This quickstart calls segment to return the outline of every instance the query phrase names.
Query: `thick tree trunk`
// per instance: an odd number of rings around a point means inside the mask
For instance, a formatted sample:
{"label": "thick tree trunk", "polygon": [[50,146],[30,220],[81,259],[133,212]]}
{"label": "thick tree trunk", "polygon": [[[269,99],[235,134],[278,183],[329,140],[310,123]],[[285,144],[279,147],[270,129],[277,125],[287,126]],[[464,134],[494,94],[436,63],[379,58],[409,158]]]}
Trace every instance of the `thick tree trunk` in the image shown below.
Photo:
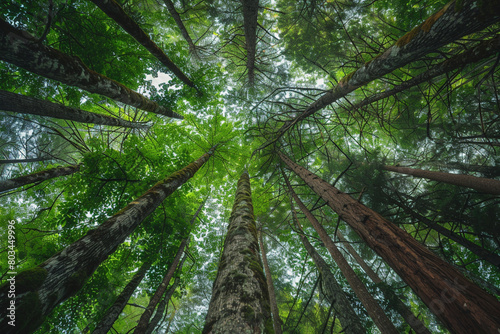
{"label": "thick tree trunk", "polygon": [[493,297],[468,280],[455,268],[441,259],[419,243],[407,233],[384,218],[374,211],[359,203],[348,195],[343,193],[320,178],[292,161],[280,152],[279,157],[325,201],[339,216],[343,220],[351,226],[374,251],[386,261],[448,328],[451,332],[467,334],[478,333],[497,333],[500,329],[500,303]]}
{"label": "thick tree trunk", "polygon": [[[424,323],[414,315],[410,308],[406,306],[392,290],[388,289],[381,289],[382,292],[387,300],[391,300],[395,301],[396,306],[396,310],[405,320],[417,334],[432,334],[426,327]],[[363,269],[370,279],[376,284],[383,283],[383,281],[371,268],[356,251],[345,239],[341,233],[341,232],[337,230],[337,236],[340,241],[344,242],[344,246],[351,255],[358,263]]]}
{"label": "thick tree trunk", "polygon": [[[154,330],[162,318],[166,310],[168,309],[167,306],[173,294],[178,286],[180,282],[179,277],[176,277],[173,284],[168,290],[165,296],[159,304],[157,308],[156,312],[148,326],[144,334],[151,334]],[[178,268],[182,268],[183,263],[186,258],[186,254],[185,253]]]}
{"label": "thick tree trunk", "polygon": [[175,257],[163,279],[154,294],[151,298],[147,307],[141,316],[137,325],[134,331],[134,334],[142,334],[146,332],[151,317],[156,307],[160,301],[168,286],[181,260],[181,257],[188,243],[188,238],[182,240],[181,244]]}
{"label": "thick tree trunk", "polygon": [[407,213],[414,218],[418,220],[426,225],[430,228],[452,240],[464,247],[478,256],[482,259],[492,264],[500,269],[500,256],[483,248],[480,246],[470,241],[451,231],[423,216],[413,210],[405,204],[399,201],[394,200],[396,204],[400,207]]}
{"label": "thick tree trunk", "polygon": [[500,20],[500,2],[496,0],[485,0],[479,6],[475,0],[452,1],[421,24],[403,36],[392,46],[355,71],[347,75],[339,81],[338,85],[310,105],[301,113],[292,120],[285,123],[277,132],[273,139],[260,147],[262,149],[276,142],[285,132],[304,119],[327,106],[344,97],[351,92],[362,86],[391,72],[461,37],[483,29]]}
{"label": "thick tree trunk", "polygon": [[118,118],[111,117],[106,115],[102,115],[76,108],[70,107],[55,103],[5,91],[0,90],[0,110],[55,118],[85,123],[90,123],[100,125],[116,126],[139,129],[150,127],[146,124],[128,121]]}
{"label": "thick tree trunk", "polygon": [[375,94],[348,108],[351,110],[355,110],[372,103],[391,96],[439,76],[465,66],[496,55],[500,49],[500,35],[494,38],[486,41],[481,41],[478,45],[464,52],[454,56],[435,66],[431,69],[411,79],[393,87],[393,88],[380,93]]}
{"label": "thick tree trunk", "polygon": [[265,246],[263,241],[262,232],[259,231],[259,240],[261,252],[264,271],[265,273],[267,286],[270,299],[270,303],[271,311],[273,319],[273,326],[275,334],[282,334],[282,325],[283,323],[280,317],[278,308],[276,300],[276,296],[273,283],[270,269],[268,264]]}
{"label": "thick tree trunk", "polygon": [[188,44],[190,52],[193,56],[198,57],[196,49],[196,47],[187,30],[183,23],[183,22],[172,1],[170,0],[164,0],[164,2],[170,14],[174,19],[182,35]]}
{"label": "thick tree trunk", "polygon": [[151,266],[151,262],[145,262],[139,269],[135,274],[131,280],[125,287],[119,295],[113,305],[107,310],[105,314],[99,322],[94,330],[92,334],[106,334],[110,330],[114,323],[116,321],[126,305],[128,301],[140,283]]}
{"label": "thick tree trunk", "polygon": [[4,20],[0,19],[0,59],[8,62],[32,72],[50,79],[56,80],[65,84],[75,86],[92,93],[99,94],[140,109],[174,118],[183,119],[182,116],[165,107],[161,106],[142,95],[111,79],[90,69],[77,57],[72,57],[52,48],[45,46],[27,32],[13,27]]}
{"label": "thick tree trunk", "polygon": [[247,60],[246,65],[249,82],[249,86],[253,86],[255,82],[255,59],[256,55],[257,33],[257,20],[258,16],[259,0],[241,0],[243,16],[244,20],[244,24],[245,46],[247,54]]}
{"label": "thick tree trunk", "polygon": [[387,333],[398,334],[398,331],[380,306],[367,289],[363,282],[360,279],[338,249],[333,241],[328,235],[324,228],[298,197],[291,186],[285,174],[284,178],[288,186],[289,192],[301,210],[318,234],[321,240],[329,252],[349,284],[361,302],[376,325],[382,333]]}
{"label": "thick tree trunk", "polygon": [[256,227],[254,219],[249,176],[245,171],[239,180],[227,234],[224,243],[224,247],[213,289],[205,324],[202,334],[235,333],[274,333],[269,301],[268,289],[260,259]]}
{"label": "thick tree trunk", "polygon": [[484,178],[461,174],[455,174],[442,172],[430,171],[406,167],[391,166],[385,165],[381,167],[385,170],[419,177],[463,187],[474,189],[480,192],[489,194],[500,195],[500,182],[499,180]]}
{"label": "thick tree trunk", "polygon": [[157,45],[150,38],[141,28],[123,9],[115,0],[90,0],[111,18],[115,21],[128,33],[133,37],[142,45],[163,64],[175,74],[182,82],[191,87],[195,87],[194,83],[187,77]]}
{"label": "thick tree trunk", "polygon": [[97,228],[88,232],[85,236],[67,247],[41,264],[31,269],[23,271],[16,276],[16,295],[15,299],[8,298],[8,285],[0,286],[0,307],[5,309],[12,299],[16,304],[16,312],[24,321],[14,328],[8,324],[8,319],[5,312],[0,314],[0,333],[29,333],[35,331],[42,323],[52,309],[71,296],[77,293],[96,269],[135,229],[146,217],[150,215],[163,200],[194,175],[199,168],[206,162],[213,153],[214,148],[192,163],[159,182],[144,194],[129,204]]}
{"label": "thick tree trunk", "polygon": [[6,191],[27,185],[34,183],[41,182],[54,178],[67,175],[70,175],[79,171],[80,169],[80,165],[57,167],[44,170],[27,175],[22,176],[11,179],[5,180],[0,180],[0,192]]}
{"label": "thick tree trunk", "polygon": [[328,301],[332,304],[335,311],[335,316],[339,318],[343,331],[341,332],[348,334],[357,334],[366,332],[366,330],[360,321],[345,293],[340,286],[331,271],[330,267],[309,242],[305,235],[304,235],[295,210],[293,206],[293,200],[290,196],[291,204],[291,208],[293,219],[298,230],[299,236],[306,250],[313,260],[321,276],[321,285],[323,293]]}

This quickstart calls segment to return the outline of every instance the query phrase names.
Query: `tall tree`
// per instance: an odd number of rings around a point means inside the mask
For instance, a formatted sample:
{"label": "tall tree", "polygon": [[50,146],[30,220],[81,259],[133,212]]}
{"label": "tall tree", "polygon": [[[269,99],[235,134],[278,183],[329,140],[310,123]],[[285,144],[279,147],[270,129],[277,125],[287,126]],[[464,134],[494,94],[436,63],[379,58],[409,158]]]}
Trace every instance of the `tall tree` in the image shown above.
{"label": "tall tree", "polygon": [[390,222],[377,213],[356,201],[346,194],[340,191],[309,171],[293,162],[285,154],[279,153],[281,160],[292,170],[338,214],[340,218],[350,225],[372,249],[388,263],[413,290],[440,320],[452,331],[459,333],[476,333],[493,332],[498,330],[498,319],[500,319],[500,306],[497,300],[468,280],[452,266],[441,259],[420,244],[407,233]]}
{"label": "tall tree", "polygon": [[249,83],[250,86],[253,86],[255,82],[255,63],[257,40],[257,35],[259,0],[241,0],[244,23],[245,47],[247,53],[246,56],[246,66]]}
{"label": "tall tree", "polygon": [[398,332],[394,325],[387,316],[381,307],[369,292],[363,282],[361,281],[352,268],[336,246],[332,239],[328,236],[327,232],[319,222],[298,197],[289,182],[285,174],[283,176],[291,196],[297,204],[302,212],[307,218],[318,234],[321,240],[325,245],[332,257],[356,295],[360,300],[370,316],[381,332],[386,333],[398,333]]}
{"label": "tall tree", "polygon": [[115,100],[143,110],[182,120],[182,116],[142,95],[111,79],[90,69],[77,57],[73,57],[42,44],[34,37],[26,31],[22,31],[12,26],[0,18],[0,59],[8,62],[37,74],[66,84],[75,86],[92,93],[100,94]]}
{"label": "tall tree", "polygon": [[[194,175],[198,170],[210,157],[214,153],[215,147],[212,147],[209,151],[187,166],[162,180],[141,196],[106,221],[96,229],[90,231],[83,237],[41,264],[31,269],[23,271],[16,276],[16,283],[18,288],[15,300],[18,314],[25,314],[23,325],[13,328],[8,323],[8,319],[5,313],[0,320],[0,330],[5,333],[30,333],[37,329],[54,307],[78,292],[100,264],[132,233],[139,224],[161,204],[163,200]],[[10,303],[9,292],[9,285],[5,284],[0,289],[0,305],[7,307]]]}
{"label": "tall tree", "polygon": [[254,219],[249,174],[245,171],[241,176],[238,184],[235,199],[227,232],[216,278],[214,282],[212,295],[203,332],[204,334],[217,333],[273,333],[273,325],[270,308],[268,290],[259,256],[259,250],[256,225]]}
{"label": "tall tree", "polygon": [[126,31],[132,36],[152,54],[163,64],[175,74],[182,82],[191,87],[195,87],[194,83],[187,77],[179,67],[175,65],[171,59],[157,46],[141,28],[123,9],[115,0],[90,0],[95,4],[110,17],[114,20]]}
{"label": "tall tree", "polygon": [[170,0],[164,0],[164,2],[166,6],[168,11],[175,21],[177,26],[179,29],[183,37],[186,41],[188,44],[189,50],[192,55],[198,59],[197,48],[187,30],[180,16],[175,7],[173,2]]}

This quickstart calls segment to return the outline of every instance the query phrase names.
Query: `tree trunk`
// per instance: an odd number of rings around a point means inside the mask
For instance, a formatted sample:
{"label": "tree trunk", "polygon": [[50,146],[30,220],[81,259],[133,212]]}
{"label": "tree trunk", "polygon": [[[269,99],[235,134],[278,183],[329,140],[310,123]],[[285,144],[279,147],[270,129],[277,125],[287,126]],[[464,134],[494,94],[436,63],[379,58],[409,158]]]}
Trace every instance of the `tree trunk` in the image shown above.
{"label": "tree trunk", "polygon": [[[0,317],[0,333],[30,333],[37,329],[52,309],[71,296],[77,293],[96,269],[135,229],[138,225],[162,203],[165,198],[171,194],[193,176],[196,172],[209,158],[213,154],[214,146],[210,151],[192,163],[159,182],[149,190],[94,230],[90,230],[86,235],[36,267],[23,271],[16,276],[16,295],[15,302],[18,316],[23,315],[23,324],[13,328],[9,324],[4,312]],[[8,285],[3,285],[0,289],[0,308],[7,307],[12,299],[8,298]]]}
{"label": "tree trunk", "polygon": [[128,121],[122,119],[94,113],[76,108],[66,106],[59,104],[1,90],[0,91],[0,110],[55,118],[85,123],[90,123],[100,125],[116,126],[139,129],[150,127],[146,124]]}
{"label": "tree trunk", "polygon": [[89,92],[99,94],[140,109],[178,119],[184,118],[166,107],[161,106],[142,95],[111,79],[90,69],[76,56],[72,57],[57,50],[43,45],[26,31],[20,31],[0,18],[0,59],[8,62],[32,72],[50,79],[56,80],[65,84],[78,87]]}
{"label": "tree trunk", "polygon": [[258,16],[259,0],[241,0],[244,23],[245,47],[247,54],[247,60],[246,65],[249,82],[249,86],[254,86],[255,80],[255,59],[256,55],[257,33],[257,20]]}
{"label": "tree trunk", "polygon": [[492,264],[500,269],[500,256],[479,246],[474,243],[451,231],[423,216],[413,210],[405,204],[399,201],[394,200],[395,203],[411,216],[426,225],[430,228],[452,240],[464,247],[482,259]]}
{"label": "tree trunk", "polygon": [[164,0],[164,2],[170,14],[174,19],[182,35],[188,44],[190,52],[193,56],[198,57],[196,49],[196,47],[187,30],[183,23],[183,22],[172,1],[170,0]]}
{"label": "tree trunk", "polygon": [[188,78],[150,38],[141,28],[123,9],[115,0],[90,0],[124,29],[128,33],[133,37],[164,65],[174,73],[182,82],[191,87],[195,87],[194,83]]}
{"label": "tree trunk", "polygon": [[[396,310],[405,320],[417,334],[432,334],[426,327],[424,323],[414,315],[410,308],[405,305],[400,299],[393,291],[393,290],[381,288],[381,290],[384,295],[385,299],[394,301],[396,306]],[[363,269],[370,279],[376,284],[384,283],[383,281],[371,268],[356,251],[345,239],[339,230],[337,230],[337,236],[344,244],[344,246],[351,255],[358,263]]]}
{"label": "tree trunk", "polygon": [[[167,306],[173,294],[178,286],[180,281],[179,277],[176,277],[173,284],[168,290],[165,296],[159,304],[157,308],[156,312],[148,326],[144,334],[151,334],[154,330],[162,318],[165,311],[169,309]],[[178,268],[182,268],[183,263],[186,258],[186,254],[185,253]]]}
{"label": "tree trunk", "polygon": [[110,330],[114,323],[116,321],[126,305],[128,301],[140,283],[151,266],[151,262],[145,262],[139,269],[135,274],[131,280],[125,287],[119,295],[113,305],[107,310],[105,314],[99,322],[94,330],[92,334],[106,334]]}
{"label": "tree trunk", "polygon": [[16,159],[2,159],[0,160],[0,164],[20,163],[40,162],[45,161],[49,161],[56,160],[50,157],[38,157],[36,158]]}
{"label": "tree trunk", "polygon": [[67,175],[70,175],[79,171],[81,166],[79,165],[70,166],[58,167],[47,169],[41,171],[7,180],[0,180],[0,193],[6,191],[27,185],[34,183],[41,182],[54,178]]}
{"label": "tree trunk", "polygon": [[235,200],[225,241],[222,256],[219,263],[218,273],[213,286],[213,290],[204,328],[202,334],[230,333],[274,333],[270,308],[268,290],[259,255],[259,250],[256,227],[254,219],[249,176],[247,172],[243,172],[238,183]]}
{"label": "tree trunk", "polygon": [[275,292],[273,283],[270,269],[268,264],[265,246],[263,241],[262,232],[259,231],[259,240],[262,258],[263,266],[265,274],[268,291],[270,299],[270,303],[271,311],[273,319],[273,326],[275,334],[282,334],[282,325],[283,323],[281,319],[279,314],[279,310],[277,305]]}
{"label": "tree trunk", "polygon": [[335,311],[335,315],[339,318],[343,331],[341,332],[348,334],[357,334],[366,332],[366,330],[359,319],[346,295],[336,280],[330,269],[330,267],[309,242],[305,235],[304,235],[295,210],[293,206],[293,200],[290,196],[291,204],[291,208],[293,219],[298,230],[298,234],[306,250],[313,260],[321,276],[321,285],[323,293],[328,301],[332,304]]}
{"label": "tree trunk", "polygon": [[156,307],[160,301],[168,286],[180,262],[183,253],[188,243],[188,238],[182,240],[181,244],[175,257],[163,279],[154,294],[151,298],[147,307],[142,314],[138,323],[135,329],[134,334],[141,334],[146,333],[150,319]]}
{"label": "tree trunk", "polygon": [[356,294],[372,319],[381,332],[385,334],[386,333],[398,334],[398,331],[377,302],[369,292],[366,287],[343,256],[327,233],[323,227],[297,196],[290,184],[287,177],[283,174],[289,190],[289,192],[299,207],[316,231],[327,249],[349,284]]}
{"label": "tree trunk", "polygon": [[455,174],[442,172],[430,171],[406,167],[391,166],[385,165],[381,168],[388,171],[411,175],[416,177],[429,179],[454,185],[474,189],[480,192],[495,195],[500,195],[500,182],[499,180],[484,178],[461,174]]}
{"label": "tree trunk", "polygon": [[375,94],[348,108],[351,110],[355,110],[372,103],[391,96],[439,76],[465,66],[496,55],[500,49],[500,36],[494,37],[496,38],[481,42],[476,46],[450,58],[427,71],[411,79],[393,87],[393,88],[380,93]]}
{"label": "tree trunk", "polygon": [[403,36],[392,46],[376,57],[366,63],[358,69],[342,78],[336,86],[310,105],[291,121],[287,121],[277,132],[273,139],[259,147],[262,149],[276,142],[285,132],[304,119],[327,106],[344,97],[349,93],[364,85],[389,73],[461,37],[483,29],[500,20],[500,3],[496,0],[484,0],[480,6],[473,0],[456,1],[452,0],[439,11],[434,14],[421,24]]}
{"label": "tree trunk", "polygon": [[477,333],[495,333],[500,330],[499,322],[500,316],[500,303],[493,297],[468,280],[455,268],[441,259],[419,243],[408,234],[375,212],[343,193],[320,178],[292,161],[287,157],[280,153],[280,158],[314,191],[338,214],[340,218],[349,224],[374,251],[386,261],[448,328],[451,332],[468,334]]}

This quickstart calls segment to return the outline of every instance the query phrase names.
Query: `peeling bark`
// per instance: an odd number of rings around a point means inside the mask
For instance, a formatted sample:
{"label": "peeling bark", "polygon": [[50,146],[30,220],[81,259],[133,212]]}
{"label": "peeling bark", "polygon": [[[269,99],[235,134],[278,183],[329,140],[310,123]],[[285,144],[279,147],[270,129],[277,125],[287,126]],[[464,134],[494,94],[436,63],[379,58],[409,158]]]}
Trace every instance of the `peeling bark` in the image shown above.
{"label": "peeling bark", "polygon": [[[58,305],[79,291],[88,279],[102,262],[106,260],[146,217],[150,215],[163,201],[167,197],[194,175],[199,168],[210,158],[214,151],[214,146],[209,152],[184,168],[172,174],[155,185],[149,190],[106,221],[97,228],[88,232],[85,236],[78,240],[36,267],[23,271],[16,276],[16,316],[24,321],[14,328],[8,324],[9,319],[5,312],[0,314],[0,333],[30,333],[36,330],[43,322],[46,316]],[[5,284],[0,289],[0,308],[6,308],[11,299],[7,297],[9,285]]]}
{"label": "peeling bark", "polygon": [[337,213],[339,217],[352,227],[368,245],[392,267],[396,272],[413,290],[451,332],[467,334],[478,333],[495,333],[500,331],[500,304],[495,298],[484,291],[467,279],[455,268],[441,259],[419,243],[407,233],[372,210],[343,193],[320,178],[292,161],[280,152],[279,157],[291,169]]}
{"label": "peeling bark", "polygon": [[293,200],[290,196],[291,204],[291,208],[293,219],[298,230],[298,234],[303,244],[309,255],[313,260],[321,276],[321,285],[322,291],[328,301],[332,304],[335,311],[335,316],[339,318],[342,328],[342,332],[348,334],[358,334],[366,331],[359,319],[345,293],[340,286],[331,271],[330,267],[311,244],[303,233],[295,210],[293,206]]}
{"label": "peeling bark", "polygon": [[262,257],[263,266],[265,274],[268,291],[270,299],[270,303],[271,311],[273,319],[273,326],[275,334],[282,334],[282,325],[283,323],[281,319],[279,314],[279,310],[277,305],[275,292],[270,269],[268,264],[265,246],[263,241],[262,232],[259,231],[259,240]]}
{"label": "peeling bark", "polygon": [[268,290],[259,255],[259,250],[256,227],[254,219],[249,176],[245,171],[239,180],[227,234],[224,243],[224,247],[213,289],[212,296],[202,334],[237,333],[274,333],[270,309]]}
{"label": "peeling bark", "polygon": [[336,86],[307,107],[304,111],[292,120],[285,123],[278,131],[274,139],[260,147],[261,150],[275,142],[287,131],[299,122],[338,100],[360,87],[393,71],[459,38],[483,29],[500,20],[500,2],[496,0],[486,0],[479,3],[474,0],[462,0],[458,1],[452,0],[445,7],[418,26],[402,37],[392,46],[379,55],[356,70],[342,78]]}
{"label": "peeling bark", "polygon": [[44,170],[27,175],[22,176],[11,179],[5,180],[0,180],[0,192],[3,192],[34,183],[41,182],[54,178],[61,176],[70,175],[79,171],[81,166],[79,165],[72,166],[67,166],[61,167],[61,166]]}
{"label": "peeling bark", "polygon": [[110,308],[106,312],[97,325],[92,334],[106,334],[110,330],[114,323],[116,321],[126,305],[128,301],[143,279],[146,273],[149,269],[152,263],[146,262],[139,269],[128,284],[125,287],[119,295],[116,300]]}
{"label": "peeling bark", "polygon": [[285,174],[284,178],[287,184],[289,192],[301,210],[318,234],[321,240],[322,241],[349,284],[361,302],[376,325],[382,333],[396,334],[400,333],[398,331],[378,303],[369,292],[364,284],[356,274],[342,254],[338,249],[333,241],[328,235],[323,227],[319,222],[298,197],[290,184]]}
{"label": "peeling bark", "polygon": [[246,65],[248,76],[250,86],[253,86],[255,82],[255,61],[256,55],[257,33],[257,23],[259,4],[259,0],[241,0],[244,23],[245,47],[247,54],[247,58]]}
{"label": "peeling bark", "polygon": [[89,92],[102,95],[123,103],[143,110],[178,119],[184,118],[166,107],[160,105],[144,96],[113,80],[88,68],[79,58],[70,56],[40,43],[26,31],[19,30],[0,18],[0,59],[47,78],[55,80],[65,84],[78,87]]}
{"label": "peeling bark", "polygon": [[500,195],[500,180],[477,177],[469,175],[430,171],[406,167],[383,165],[382,169],[389,171],[410,175],[420,178],[424,178],[457,186],[470,188],[486,194]]}
{"label": "peeling bark", "polygon": [[84,123],[90,123],[100,125],[116,126],[139,129],[149,127],[149,124],[128,121],[121,119],[95,113],[43,100],[6,91],[0,90],[0,110],[25,114],[29,114],[73,121]]}
{"label": "peeling bark", "polygon": [[179,67],[175,65],[171,59],[159,48],[141,28],[123,9],[115,0],[90,0],[111,18],[115,21],[128,33],[133,37],[164,65],[169,69],[183,82],[190,87],[195,87],[194,83],[186,76]]}

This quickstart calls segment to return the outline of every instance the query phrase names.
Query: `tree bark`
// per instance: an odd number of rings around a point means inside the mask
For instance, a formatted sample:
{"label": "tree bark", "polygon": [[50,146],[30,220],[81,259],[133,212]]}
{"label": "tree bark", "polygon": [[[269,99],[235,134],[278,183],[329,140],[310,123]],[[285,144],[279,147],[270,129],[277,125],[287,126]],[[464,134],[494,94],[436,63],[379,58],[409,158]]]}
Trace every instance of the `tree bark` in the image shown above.
{"label": "tree bark", "polygon": [[183,22],[172,1],[170,0],[164,0],[164,2],[170,14],[174,19],[182,35],[188,44],[190,52],[193,56],[198,57],[196,49],[196,47],[187,30]]}
{"label": "tree bark", "polygon": [[348,334],[357,334],[366,332],[366,330],[360,321],[345,293],[340,286],[331,271],[330,267],[311,244],[303,233],[295,210],[293,206],[293,200],[290,196],[291,204],[291,210],[294,222],[298,230],[298,234],[305,248],[310,256],[313,260],[321,276],[321,286],[323,293],[328,301],[332,304],[335,311],[335,315],[339,318],[343,331],[341,332]]}
{"label": "tree bark", "polygon": [[255,80],[255,59],[256,55],[257,33],[257,20],[258,16],[259,0],[241,0],[244,23],[245,47],[247,54],[247,58],[246,65],[249,82],[249,86],[254,86]]}
{"label": "tree bark", "polygon": [[349,284],[356,294],[372,319],[382,333],[387,333],[398,334],[398,331],[377,302],[369,292],[366,287],[343,256],[325,230],[319,222],[298,197],[291,186],[285,174],[283,174],[289,190],[289,192],[303,213],[316,231],[327,249]]}
{"label": "tree bark", "polygon": [[421,24],[403,36],[392,46],[379,55],[356,70],[342,78],[336,86],[310,105],[301,113],[292,120],[285,123],[277,132],[273,139],[259,147],[262,149],[274,143],[287,131],[301,121],[360,87],[393,71],[461,37],[483,29],[500,20],[500,3],[496,0],[485,0],[479,6],[475,0],[456,1],[452,0],[439,11],[430,17]]}
{"label": "tree bark", "polygon": [[280,153],[280,158],[291,169],[336,212],[342,220],[349,224],[374,251],[386,261],[436,315],[451,332],[467,334],[476,333],[494,333],[500,330],[499,322],[500,316],[500,303],[493,297],[468,280],[455,268],[441,259],[419,243],[407,233],[378,214],[327,183],[327,182],[293,162],[287,157]]}
{"label": "tree bark", "polygon": [[188,243],[188,238],[182,240],[180,246],[176,255],[162,281],[158,287],[154,294],[151,298],[147,307],[142,314],[136,327],[133,333],[136,334],[141,334],[146,332],[151,317],[156,307],[160,301],[168,286],[180,262],[183,253]]}
{"label": "tree bark", "polygon": [[97,325],[92,334],[106,334],[110,330],[114,323],[116,321],[126,305],[128,301],[140,283],[151,266],[151,262],[145,262],[139,269],[135,274],[131,280],[125,287],[119,295],[114,303],[106,312]]}
{"label": "tree bark", "polygon": [[102,95],[123,103],[143,110],[178,119],[183,119],[183,117],[169,109],[160,105],[144,96],[113,80],[88,68],[77,56],[73,57],[39,43],[37,39],[25,31],[19,30],[0,18],[0,59],[47,78],[55,80],[65,84],[78,87],[89,92]]}
{"label": "tree bark", "polygon": [[494,37],[496,38],[481,42],[476,46],[450,58],[427,71],[411,79],[393,87],[393,88],[380,93],[375,94],[348,108],[351,110],[355,110],[372,103],[391,96],[439,76],[465,66],[496,55],[500,49],[500,36]]}
{"label": "tree bark", "polygon": [[213,289],[212,295],[202,334],[231,333],[274,333],[269,301],[268,289],[260,259],[257,232],[253,214],[250,184],[248,173],[244,172],[239,180],[227,234],[224,243],[224,247]]}
{"label": "tree bark", "polygon": [[[396,306],[396,310],[405,320],[417,334],[432,334],[426,327],[424,323],[414,315],[410,308],[405,305],[400,299],[392,290],[388,289],[381,289],[382,292],[387,300],[391,300],[395,302]],[[370,279],[376,284],[384,283],[383,281],[371,268],[356,251],[345,239],[340,231],[337,230],[337,236],[347,250],[353,257],[363,269]]]}
{"label": "tree bark", "polygon": [[184,74],[180,68],[176,66],[173,62],[150,38],[141,28],[123,9],[115,0],[90,0],[111,18],[115,21],[128,33],[133,37],[142,45],[164,65],[174,73],[182,82],[191,87],[195,87],[194,83]]}
{"label": "tree bark", "polygon": [[[162,318],[167,308],[167,306],[180,281],[179,277],[176,277],[173,284],[168,290],[165,296],[159,304],[157,308],[156,312],[148,326],[144,334],[151,334],[154,330]],[[186,254],[185,253],[178,268],[182,268],[183,263],[186,258]]]}
{"label": "tree bark", "polygon": [[79,165],[70,166],[58,167],[47,169],[41,171],[7,180],[0,180],[0,192],[3,192],[34,183],[41,182],[54,178],[67,175],[70,175],[79,171],[81,166]]}
{"label": "tree bark", "polygon": [[273,326],[275,334],[282,334],[282,325],[283,323],[280,317],[278,308],[276,300],[276,296],[273,283],[270,269],[268,264],[266,252],[261,230],[258,234],[259,236],[259,240],[261,252],[264,271],[270,299],[270,303],[271,311],[273,319]]}
{"label": "tree bark", "polygon": [[484,193],[496,195],[500,195],[500,181],[494,179],[482,178],[468,175],[447,173],[443,172],[429,171],[406,167],[402,167],[385,165],[381,168],[388,171],[411,175],[416,177],[423,178],[446,183],[458,186],[470,188],[478,191]]}
{"label": "tree bark", "polygon": [[30,333],[36,330],[42,323],[45,318],[57,305],[78,292],[100,264],[133,232],[138,225],[162,203],[165,198],[171,194],[193,176],[196,172],[213,154],[214,146],[210,151],[192,163],[162,180],[141,196],[129,204],[97,228],[90,231],[83,237],[36,267],[23,271],[16,276],[16,295],[15,299],[8,298],[8,285],[0,286],[0,308],[7,307],[12,299],[16,302],[17,315],[23,314],[23,323],[15,327],[8,325],[8,319],[5,312],[0,315],[0,333]]}
{"label": "tree bark", "polygon": [[31,97],[0,90],[0,110],[55,118],[85,123],[90,123],[100,125],[116,126],[139,129],[150,127],[146,124],[128,121],[121,119],[95,113],[46,101]]}
{"label": "tree bark", "polygon": [[55,159],[48,157],[39,157],[35,158],[17,159],[2,159],[0,160],[0,164],[20,163],[40,162],[44,161],[48,161],[55,160]]}

